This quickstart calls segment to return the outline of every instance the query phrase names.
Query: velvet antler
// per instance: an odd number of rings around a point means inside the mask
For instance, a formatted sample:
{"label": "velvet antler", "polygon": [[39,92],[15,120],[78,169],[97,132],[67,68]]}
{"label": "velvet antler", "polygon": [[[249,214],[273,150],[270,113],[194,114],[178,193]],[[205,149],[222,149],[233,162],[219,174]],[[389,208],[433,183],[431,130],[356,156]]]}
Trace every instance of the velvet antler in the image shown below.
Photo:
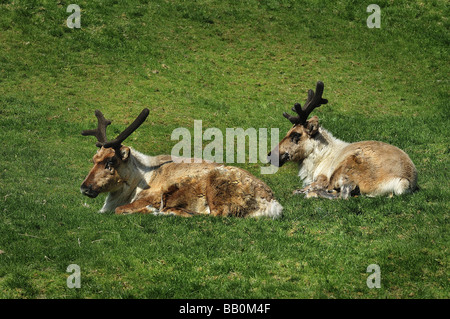
{"label": "velvet antler", "polygon": [[108,141],[106,137],[106,128],[112,122],[106,119],[105,119],[102,113],[98,110],[95,111],[95,114],[98,120],[98,125],[97,129],[87,130],[82,131],[81,135],[87,136],[91,135],[97,137],[98,142],[96,144],[97,147],[114,148],[119,148],[122,142],[138,128],[146,119],[149,114],[149,109],[145,108],[139,115],[132,124],[131,124],[121,133],[117,136],[114,140]]}
{"label": "velvet antler", "polygon": [[308,92],[308,97],[305,103],[303,109],[299,103],[296,103],[292,109],[292,111],[296,112],[299,116],[292,116],[285,112],[284,111],[283,116],[287,118],[292,124],[296,125],[301,124],[305,124],[309,116],[314,109],[319,107],[323,104],[327,104],[328,100],[322,98],[323,91],[324,89],[324,85],[322,81],[318,81],[316,85],[316,92],[310,89]]}

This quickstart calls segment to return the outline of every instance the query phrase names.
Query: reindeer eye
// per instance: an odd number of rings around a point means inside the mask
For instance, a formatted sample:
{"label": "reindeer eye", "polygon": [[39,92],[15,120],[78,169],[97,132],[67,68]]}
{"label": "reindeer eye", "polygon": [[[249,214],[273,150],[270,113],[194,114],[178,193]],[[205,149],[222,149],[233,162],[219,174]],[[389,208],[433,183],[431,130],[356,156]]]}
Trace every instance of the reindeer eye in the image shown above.
{"label": "reindeer eye", "polygon": [[290,136],[291,141],[295,143],[298,143],[300,139],[301,135],[301,133],[293,132]]}
{"label": "reindeer eye", "polygon": [[105,165],[105,168],[111,170],[112,170],[114,163],[114,159],[112,158],[110,159],[108,159]]}

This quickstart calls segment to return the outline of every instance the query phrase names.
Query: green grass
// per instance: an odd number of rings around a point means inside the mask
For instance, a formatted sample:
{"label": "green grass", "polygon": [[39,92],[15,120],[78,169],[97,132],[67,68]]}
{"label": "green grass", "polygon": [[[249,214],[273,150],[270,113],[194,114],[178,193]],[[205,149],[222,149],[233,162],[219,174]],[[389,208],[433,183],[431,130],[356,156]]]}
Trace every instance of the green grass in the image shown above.
{"label": "green grass", "polygon": [[[0,1],[0,133],[4,145],[0,150],[0,298],[449,298],[449,130],[449,5],[444,1],[377,1],[381,9],[381,30],[366,27],[368,1],[205,1],[104,1],[96,0],[76,2],[82,9],[80,30],[66,27],[68,1]],[[203,120],[203,128],[279,128],[282,135],[290,128],[282,113],[306,98],[306,90],[323,80],[328,104],[315,111],[324,126],[337,137],[349,142],[372,139],[391,143],[407,151],[419,171],[420,192],[394,198],[356,198],[346,201],[308,200],[290,195],[300,185],[295,164],[287,164],[274,175],[260,175],[259,164],[237,164],[267,182],[285,208],[282,220],[269,220],[199,217],[189,219],[143,215],[120,216],[97,213],[105,197],[90,199],[81,195],[78,188],[91,166],[90,160],[96,149],[93,138],[82,137],[80,131],[95,125],[94,109],[101,109],[113,123],[109,128],[109,137],[120,132],[146,106],[152,110],[147,122],[127,140],[128,144],[149,155],[169,154],[176,141],[169,140],[172,130],[180,126],[193,130],[194,120]],[[81,289],[68,289],[66,266],[77,263],[81,269]],[[366,267],[377,263],[381,269],[381,289],[368,289]]]}

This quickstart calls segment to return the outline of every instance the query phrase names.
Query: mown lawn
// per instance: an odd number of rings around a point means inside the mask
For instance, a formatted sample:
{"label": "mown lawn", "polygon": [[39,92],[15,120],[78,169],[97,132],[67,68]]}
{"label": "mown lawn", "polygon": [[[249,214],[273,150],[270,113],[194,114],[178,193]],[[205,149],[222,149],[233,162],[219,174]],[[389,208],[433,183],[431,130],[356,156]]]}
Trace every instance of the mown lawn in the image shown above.
{"label": "mown lawn", "polygon": [[[368,1],[299,1],[279,0],[213,1],[138,0],[122,1],[76,1],[81,8],[81,29],[69,29],[66,24],[68,1],[0,1],[0,132],[3,145],[0,149],[0,298],[449,298],[449,128],[449,7],[446,1],[376,1],[381,9],[381,29],[369,29],[366,24]],[[314,87],[317,80],[323,81],[328,104],[315,111],[324,127],[345,141],[378,140],[393,144],[407,151],[419,171],[420,192],[394,198],[353,198],[347,201],[307,200],[291,194],[300,185],[295,164],[286,164],[274,175],[260,175],[260,163],[235,164],[252,172],[270,186],[285,209],[283,218],[276,220],[203,217],[184,218],[137,215],[97,214],[105,197],[91,199],[80,195],[79,187],[91,166],[90,160],[96,150],[94,139],[82,137],[80,131],[95,126],[94,109],[100,109],[113,123],[108,130],[110,137],[124,129],[145,106],[152,111],[147,121],[127,140],[127,144],[149,155],[168,154],[177,142],[170,139],[173,130],[184,126],[193,132],[194,120],[202,120],[203,128],[280,128],[280,139],[291,124],[281,115],[296,102],[303,103],[308,89]],[[366,268],[373,263],[381,267],[381,288],[368,289]],[[81,270],[81,289],[67,288],[68,265],[77,263]]]}

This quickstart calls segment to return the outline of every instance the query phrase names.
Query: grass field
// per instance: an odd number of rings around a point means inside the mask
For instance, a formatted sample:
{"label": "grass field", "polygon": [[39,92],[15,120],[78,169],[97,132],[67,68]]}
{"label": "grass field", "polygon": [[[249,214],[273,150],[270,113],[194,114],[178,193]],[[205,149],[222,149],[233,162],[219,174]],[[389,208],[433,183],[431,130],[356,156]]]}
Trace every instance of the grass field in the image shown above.
{"label": "grass field", "polygon": [[[156,0],[103,1],[0,1],[0,135],[4,145],[0,151],[0,298],[449,298],[449,126],[449,21],[450,9],[447,1],[376,1],[381,9],[381,28],[368,29],[366,7],[375,1],[206,0],[192,1]],[[378,140],[398,146],[409,154],[419,173],[420,192],[394,198],[353,198],[347,201],[307,200],[291,194],[300,185],[295,164],[286,164],[274,175],[260,175],[260,164],[235,164],[250,171],[269,185],[284,208],[284,217],[277,220],[202,217],[185,218],[138,215],[98,214],[105,196],[91,199],[81,195],[79,188],[90,167],[96,149],[93,137],[82,137],[80,131],[95,126],[94,109],[100,109],[113,123],[109,128],[109,137],[123,130],[145,106],[152,111],[147,121],[127,140],[127,144],[148,155],[169,154],[176,141],[170,140],[171,132],[180,126],[193,130],[194,120],[202,120],[203,128],[279,128],[282,136],[291,125],[281,114],[297,102],[303,103],[308,89],[314,87],[317,80],[323,81],[328,104],[315,111],[323,126],[343,141]],[[81,29],[68,29],[66,7],[74,2],[81,7]],[[68,265],[77,263],[81,270],[81,289],[66,287]],[[370,263],[381,266],[381,288],[368,289],[366,282]]]}

